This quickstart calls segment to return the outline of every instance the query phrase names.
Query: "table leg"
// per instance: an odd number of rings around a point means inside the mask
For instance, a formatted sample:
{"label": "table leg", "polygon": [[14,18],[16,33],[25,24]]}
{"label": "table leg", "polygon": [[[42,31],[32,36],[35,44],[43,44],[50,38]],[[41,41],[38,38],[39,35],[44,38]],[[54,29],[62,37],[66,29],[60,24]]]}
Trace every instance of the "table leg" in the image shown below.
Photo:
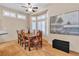
{"label": "table leg", "polygon": [[28,50],[31,51],[30,46],[30,38],[28,36]]}
{"label": "table leg", "polygon": [[29,46],[29,51],[31,51],[30,47]]}

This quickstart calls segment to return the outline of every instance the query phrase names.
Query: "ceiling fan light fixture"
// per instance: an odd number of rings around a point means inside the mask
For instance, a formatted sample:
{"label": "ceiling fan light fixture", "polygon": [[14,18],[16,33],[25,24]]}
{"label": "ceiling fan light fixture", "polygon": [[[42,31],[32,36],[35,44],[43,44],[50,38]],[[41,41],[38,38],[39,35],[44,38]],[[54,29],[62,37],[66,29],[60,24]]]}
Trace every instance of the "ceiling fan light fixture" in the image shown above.
{"label": "ceiling fan light fixture", "polygon": [[28,12],[29,10],[31,13],[32,9],[33,8],[28,8]]}
{"label": "ceiling fan light fixture", "polygon": [[24,5],[20,7],[26,8],[25,9],[25,11],[29,13],[32,12],[36,12],[38,8],[39,7],[34,6],[33,7],[31,3],[28,3],[28,4],[24,6]]}

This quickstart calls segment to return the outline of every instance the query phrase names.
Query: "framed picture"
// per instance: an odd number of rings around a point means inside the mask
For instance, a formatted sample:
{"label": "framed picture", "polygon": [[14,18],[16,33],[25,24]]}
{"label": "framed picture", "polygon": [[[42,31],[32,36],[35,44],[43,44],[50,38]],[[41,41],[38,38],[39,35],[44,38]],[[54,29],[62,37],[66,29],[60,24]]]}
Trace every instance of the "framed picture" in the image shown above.
{"label": "framed picture", "polygon": [[50,19],[50,33],[56,34],[60,34],[73,35],[79,35],[79,11],[74,11],[70,12],[58,15],[54,16],[51,16]]}

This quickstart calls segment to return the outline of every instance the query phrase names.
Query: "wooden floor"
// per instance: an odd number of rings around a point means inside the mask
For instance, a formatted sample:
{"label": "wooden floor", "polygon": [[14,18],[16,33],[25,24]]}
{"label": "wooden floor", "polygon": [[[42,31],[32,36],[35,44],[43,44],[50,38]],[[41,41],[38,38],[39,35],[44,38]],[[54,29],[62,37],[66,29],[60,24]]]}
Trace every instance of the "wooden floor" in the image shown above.
{"label": "wooden floor", "polygon": [[48,42],[44,40],[43,43],[43,48],[37,50],[34,48],[33,47],[31,51],[28,51],[28,49],[24,50],[24,48],[20,46],[17,42],[18,41],[12,41],[0,44],[0,56],[79,56],[79,53],[69,52],[71,53],[66,53],[62,51],[52,48],[50,44],[48,44]]}

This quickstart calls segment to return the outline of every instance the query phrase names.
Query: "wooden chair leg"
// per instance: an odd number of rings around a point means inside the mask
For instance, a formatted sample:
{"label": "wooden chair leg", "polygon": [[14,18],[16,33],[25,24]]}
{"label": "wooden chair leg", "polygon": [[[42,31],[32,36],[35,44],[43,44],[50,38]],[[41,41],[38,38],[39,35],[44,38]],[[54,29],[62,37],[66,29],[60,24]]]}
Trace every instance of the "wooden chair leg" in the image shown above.
{"label": "wooden chair leg", "polygon": [[21,41],[19,41],[20,46],[21,45]]}
{"label": "wooden chair leg", "polygon": [[23,46],[23,41],[21,44],[22,48]]}
{"label": "wooden chair leg", "polygon": [[26,44],[23,45],[25,45],[24,48],[26,51]]}
{"label": "wooden chair leg", "polygon": [[36,50],[38,50],[38,45],[36,45]]}
{"label": "wooden chair leg", "polygon": [[18,43],[19,45],[19,41],[18,39]]}
{"label": "wooden chair leg", "polygon": [[42,47],[42,42],[40,42],[41,44],[41,49]]}

